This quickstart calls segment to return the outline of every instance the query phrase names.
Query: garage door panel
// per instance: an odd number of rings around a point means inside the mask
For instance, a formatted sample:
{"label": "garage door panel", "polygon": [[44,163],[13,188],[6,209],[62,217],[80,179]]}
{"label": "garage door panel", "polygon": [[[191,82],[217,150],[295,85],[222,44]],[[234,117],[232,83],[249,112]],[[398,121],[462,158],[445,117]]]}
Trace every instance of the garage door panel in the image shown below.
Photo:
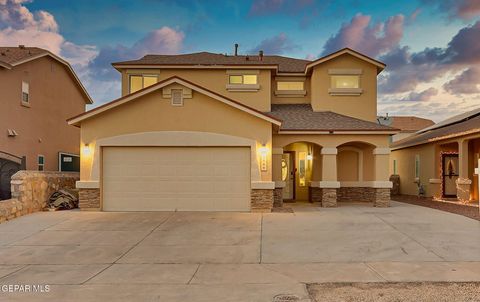
{"label": "garage door panel", "polygon": [[202,210],[233,211],[244,211],[249,210],[250,198],[250,148],[207,147],[203,148],[175,147],[106,147],[103,151],[102,189],[103,195],[103,209],[109,211],[136,211],[177,210],[198,211]]}

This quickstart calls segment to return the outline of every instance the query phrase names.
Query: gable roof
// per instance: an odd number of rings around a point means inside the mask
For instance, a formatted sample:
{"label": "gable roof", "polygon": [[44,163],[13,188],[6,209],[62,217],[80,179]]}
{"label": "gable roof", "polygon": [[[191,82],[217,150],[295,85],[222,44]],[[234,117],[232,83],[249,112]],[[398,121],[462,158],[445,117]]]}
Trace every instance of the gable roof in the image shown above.
{"label": "gable roof", "polygon": [[386,64],[372,58],[354,50],[350,48],[344,48],[328,55],[322,57],[307,64],[305,72],[308,72],[309,69],[314,67],[315,66],[320,64],[338,57],[345,54],[348,54],[374,65],[377,67],[377,74],[381,72],[386,66]]}
{"label": "gable roof", "polygon": [[429,143],[452,138],[476,133],[480,133],[480,110],[474,110],[451,118],[427,128],[420,130],[416,134],[396,142],[390,146],[394,149],[401,149]]}
{"label": "gable roof", "polygon": [[281,73],[297,73],[306,74],[312,67],[337,57],[344,54],[349,54],[368,62],[377,66],[378,73],[385,68],[386,65],[360,53],[348,48],[345,48],[336,52],[313,61],[293,58],[275,55],[265,55],[261,57],[257,55],[229,55],[204,52],[174,55],[147,55],[139,59],[112,63],[113,66],[118,69],[129,67],[130,68],[135,67],[140,68],[150,66],[165,66],[180,67],[185,66],[189,67],[218,68],[224,68],[228,66],[239,66],[246,67],[275,69]]}
{"label": "gable roof", "polygon": [[11,69],[16,66],[29,62],[33,60],[47,56],[59,62],[65,66],[69,71],[73,77],[75,82],[80,88],[80,89],[86,98],[88,104],[93,104],[93,101],[87,91],[74,71],[68,62],[63,59],[44,49],[35,47],[25,47],[0,47],[0,66],[7,69]]}
{"label": "gable roof", "polygon": [[171,84],[176,83],[201,93],[219,101],[255,116],[267,121],[278,126],[281,126],[281,121],[267,114],[233,100],[182,78],[175,76],[173,76],[148,87],[142,89],[133,93],[117,99],[98,107],[71,118],[66,121],[71,125],[79,126],[82,121],[119,106],[134,100],[144,95],[148,94]]}
{"label": "gable roof", "polygon": [[380,124],[393,127],[399,129],[401,132],[406,133],[416,132],[422,129],[426,128],[435,124],[432,120],[418,117],[414,116],[379,116],[377,119]]}
{"label": "gable roof", "polygon": [[310,104],[272,104],[270,115],[283,120],[279,131],[325,131],[329,132],[334,131],[366,131],[389,132],[387,133],[397,132],[397,129],[376,123],[363,120],[328,111],[313,111],[313,110]]}

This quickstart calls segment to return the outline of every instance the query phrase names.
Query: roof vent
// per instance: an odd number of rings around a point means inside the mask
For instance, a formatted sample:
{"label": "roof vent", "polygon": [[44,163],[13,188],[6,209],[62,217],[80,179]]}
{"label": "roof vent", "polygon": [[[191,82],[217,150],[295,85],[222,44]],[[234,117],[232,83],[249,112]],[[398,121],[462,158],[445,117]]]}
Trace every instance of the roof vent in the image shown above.
{"label": "roof vent", "polygon": [[1,54],[2,56],[6,56],[6,53],[5,52],[1,52]]}
{"label": "roof vent", "polygon": [[22,44],[18,46],[20,49],[25,49],[25,45]]}
{"label": "roof vent", "polygon": [[238,56],[238,50],[239,44],[235,43],[234,47],[235,45],[234,55],[237,56]]}
{"label": "roof vent", "polygon": [[263,58],[264,54],[263,50],[260,50],[259,53],[259,60],[262,61],[263,61]]}
{"label": "roof vent", "polygon": [[249,56],[247,56],[245,57],[246,61],[249,61],[250,60]]}
{"label": "roof vent", "polygon": [[18,135],[18,133],[13,129],[7,129],[8,135],[8,137],[14,137]]}

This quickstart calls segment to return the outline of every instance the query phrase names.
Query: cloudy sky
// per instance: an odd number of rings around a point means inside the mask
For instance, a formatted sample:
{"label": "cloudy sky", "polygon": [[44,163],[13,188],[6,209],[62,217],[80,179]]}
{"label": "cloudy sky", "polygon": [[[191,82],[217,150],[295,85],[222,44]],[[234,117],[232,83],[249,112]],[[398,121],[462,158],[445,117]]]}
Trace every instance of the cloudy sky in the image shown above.
{"label": "cloudy sky", "polygon": [[102,0],[65,1],[61,0],[0,0],[0,46],[21,44],[46,48],[70,61],[98,105],[120,96],[119,74],[111,67],[110,62],[138,58],[148,53],[169,54],[208,51],[219,53],[232,53],[234,43],[240,43],[240,53],[252,53],[262,49],[266,53],[313,59],[345,47],[350,47],[384,62],[389,66],[379,77],[379,113],[394,115],[419,115],[439,121],[451,115],[480,107],[480,0],[411,0],[407,1],[387,0],[256,0],[250,1],[176,0]]}

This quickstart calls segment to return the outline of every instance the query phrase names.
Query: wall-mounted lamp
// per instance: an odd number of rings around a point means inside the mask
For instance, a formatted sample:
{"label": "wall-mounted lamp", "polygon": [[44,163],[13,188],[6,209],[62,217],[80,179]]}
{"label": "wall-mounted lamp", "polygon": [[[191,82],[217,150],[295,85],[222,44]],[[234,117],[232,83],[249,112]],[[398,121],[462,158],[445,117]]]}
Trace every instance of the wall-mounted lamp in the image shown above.
{"label": "wall-mounted lamp", "polygon": [[261,167],[261,171],[267,171],[267,164],[268,146],[267,148],[266,144],[262,144],[262,147],[259,148],[259,152],[261,156],[261,161],[260,165]]}
{"label": "wall-mounted lamp", "polygon": [[83,151],[83,155],[87,155],[86,156],[90,155],[90,151],[91,152],[89,144],[85,144],[82,151]]}
{"label": "wall-mounted lamp", "polygon": [[312,161],[313,159],[313,155],[309,153],[306,158],[308,161]]}

